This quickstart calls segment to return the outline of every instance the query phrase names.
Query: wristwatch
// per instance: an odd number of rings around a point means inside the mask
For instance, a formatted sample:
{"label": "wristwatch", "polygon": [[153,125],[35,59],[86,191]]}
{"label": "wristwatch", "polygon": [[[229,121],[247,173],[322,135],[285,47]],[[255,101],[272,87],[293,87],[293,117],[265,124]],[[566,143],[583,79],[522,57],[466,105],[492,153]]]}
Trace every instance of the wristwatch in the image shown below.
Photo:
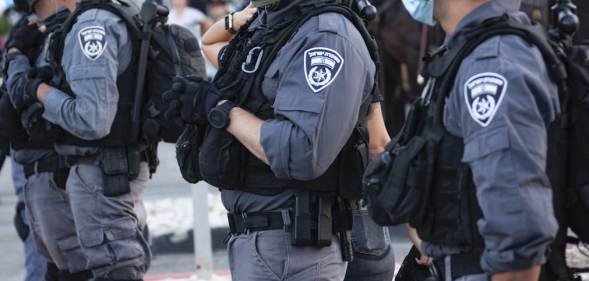
{"label": "wristwatch", "polygon": [[225,16],[225,30],[230,33],[233,34],[237,33],[237,32],[234,28],[233,24],[233,20],[235,12],[231,13],[229,13],[229,14]]}
{"label": "wristwatch", "polygon": [[211,109],[208,115],[209,124],[214,128],[219,129],[225,129],[229,124],[230,119],[229,116],[230,111],[237,105],[231,101],[227,101],[222,104],[215,107],[215,108]]}

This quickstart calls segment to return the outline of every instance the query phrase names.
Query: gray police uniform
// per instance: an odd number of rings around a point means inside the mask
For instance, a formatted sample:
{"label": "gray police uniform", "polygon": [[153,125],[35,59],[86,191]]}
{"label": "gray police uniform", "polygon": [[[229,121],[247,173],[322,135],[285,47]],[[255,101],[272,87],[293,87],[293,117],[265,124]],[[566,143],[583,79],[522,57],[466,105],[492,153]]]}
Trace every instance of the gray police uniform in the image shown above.
{"label": "gray police uniform", "polygon": [[[66,187],[78,237],[69,237],[60,242],[60,248],[64,251],[68,265],[72,268],[92,270],[95,277],[112,280],[142,280],[152,255],[142,231],[145,224],[145,212],[141,198],[149,177],[148,165],[142,161],[138,177],[130,183],[131,192],[122,196],[108,197],[103,194],[104,187],[103,174],[94,155],[99,151],[97,147],[81,147],[57,144],[55,149],[60,155],[75,156],[77,160],[71,168]],[[56,89],[51,91],[44,101],[45,110],[43,115],[45,119],[59,126],[76,137],[86,140],[96,140],[108,135],[116,114],[119,95],[117,87],[117,76],[129,66],[132,55],[132,45],[125,23],[117,16],[104,10],[92,9],[80,15],[65,40],[63,57],[61,63],[67,81],[76,98]],[[96,41],[88,42],[89,38]]]}
{"label": "gray police uniform", "polygon": [[[470,166],[476,188],[476,195],[484,217],[478,221],[478,228],[485,242],[485,247],[480,264],[485,274],[464,276],[458,280],[486,280],[494,273],[523,270],[545,262],[549,244],[555,236],[557,226],[554,216],[550,183],[545,173],[547,152],[547,128],[557,115],[559,106],[556,85],[552,83],[539,50],[518,36],[505,35],[494,37],[481,44],[462,62],[453,88],[447,99],[444,114],[444,126],[452,134],[464,139],[465,148],[462,161]],[[515,13],[519,7],[519,1],[503,1],[493,0],[479,7],[464,18],[457,27],[457,32],[446,39],[445,46],[451,46],[466,30],[487,19],[507,13]],[[444,259],[446,280],[451,281],[451,256],[468,250],[423,242],[423,251],[438,260]],[[493,92],[493,98],[477,99],[482,91]],[[514,14],[521,22],[530,22],[524,14]]]}
{"label": "gray police uniform", "polygon": [[[31,230],[23,242],[24,246],[26,273],[24,279],[26,281],[37,281],[43,279],[47,268],[45,258],[41,255],[35,242],[36,235],[34,235]],[[25,202],[24,190],[26,183],[26,179],[24,174],[23,167],[12,159],[11,160],[12,181],[15,189],[15,193],[18,199],[18,203],[20,204]],[[18,212],[17,215],[22,222],[23,223],[29,226],[29,231],[31,228],[30,215],[25,212]]]}
{"label": "gray police uniform", "polygon": [[[59,188],[55,181],[53,172],[37,172],[27,178],[24,190],[25,203],[30,227],[38,251],[49,261],[56,264],[58,269],[75,273],[85,269],[70,266],[65,256],[65,250],[62,244],[67,240],[69,245],[79,247],[79,243],[76,237],[76,232],[67,194],[63,189]],[[8,94],[12,95],[13,86],[22,82],[26,73],[31,67],[29,60],[25,55],[20,55],[10,61],[7,73],[7,83]],[[34,165],[37,161],[57,156],[53,149],[22,149],[12,151],[14,161],[24,165]],[[35,64],[40,67],[46,65],[47,48],[44,47]]]}
{"label": "gray police uniform", "polygon": [[[312,18],[303,24],[290,41],[283,46],[266,73],[262,85],[263,94],[273,105],[275,115],[283,118],[265,120],[262,126],[261,142],[273,173],[281,179],[311,180],[321,176],[336,158],[354,130],[358,119],[360,106],[368,98],[374,86],[375,66],[360,34],[352,23],[339,14],[327,13]],[[232,236],[228,244],[229,258],[233,279],[237,281],[262,280],[343,280],[346,270],[346,263],[342,261],[342,254],[337,237],[333,237],[331,246],[323,248],[311,247],[299,247],[291,245],[290,233],[280,230],[270,230]],[[288,206],[293,202],[297,190],[289,190],[273,196],[265,196],[239,191],[222,190],[222,199],[226,208],[232,213],[275,211]],[[337,70],[329,77],[313,77],[306,65],[307,57],[315,51],[325,52],[340,59],[339,65],[333,65]],[[305,1],[297,0],[276,11],[264,11],[249,28],[254,29],[274,24],[290,9]]]}

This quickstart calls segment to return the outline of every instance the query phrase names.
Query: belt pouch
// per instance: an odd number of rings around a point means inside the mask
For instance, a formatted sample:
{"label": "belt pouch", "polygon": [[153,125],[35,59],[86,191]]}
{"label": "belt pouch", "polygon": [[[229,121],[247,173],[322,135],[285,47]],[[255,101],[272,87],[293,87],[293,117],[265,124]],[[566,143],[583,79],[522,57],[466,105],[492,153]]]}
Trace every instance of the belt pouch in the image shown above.
{"label": "belt pouch", "polygon": [[295,200],[294,221],[292,229],[291,236],[292,244],[296,246],[314,246],[314,241],[313,228],[314,218],[312,210],[311,201],[311,194],[308,192],[302,192],[297,194]]}
{"label": "belt pouch", "polygon": [[324,197],[319,197],[317,204],[317,246],[322,247],[326,247],[331,245],[331,238],[333,234],[333,226],[332,209],[334,200],[332,198]]}
{"label": "belt pouch", "polygon": [[99,164],[103,174],[104,186],[103,188],[105,196],[110,197],[118,196],[126,194],[130,192],[129,172],[130,172],[127,152],[125,148],[104,148],[99,151],[98,156]]}

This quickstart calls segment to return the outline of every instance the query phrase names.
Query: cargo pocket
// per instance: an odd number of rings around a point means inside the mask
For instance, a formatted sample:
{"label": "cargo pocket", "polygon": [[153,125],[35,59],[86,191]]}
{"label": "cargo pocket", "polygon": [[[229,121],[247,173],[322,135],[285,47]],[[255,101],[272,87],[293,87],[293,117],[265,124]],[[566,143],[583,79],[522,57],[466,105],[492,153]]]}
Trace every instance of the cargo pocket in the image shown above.
{"label": "cargo pocket", "polygon": [[136,258],[141,257],[145,254],[138,237],[138,230],[136,222],[129,218],[125,218],[114,222],[104,229],[104,234],[115,262],[129,260]]}
{"label": "cargo pocket", "polygon": [[121,261],[129,260],[134,258],[141,257],[144,253],[143,249],[137,238],[137,225],[131,218],[124,218],[112,222],[108,225],[89,228],[79,231],[79,238],[87,263],[87,269],[93,269],[114,264]]}
{"label": "cargo pocket", "polygon": [[78,272],[89,269],[90,263],[81,247],[77,236],[73,235],[65,238],[63,238],[57,241],[59,249],[63,257],[69,271],[74,272]]}
{"label": "cargo pocket", "polygon": [[372,256],[379,257],[387,253],[390,246],[390,239],[388,236],[388,232],[383,227],[376,224],[368,215],[368,211],[362,210],[353,210],[352,242],[355,253]]}

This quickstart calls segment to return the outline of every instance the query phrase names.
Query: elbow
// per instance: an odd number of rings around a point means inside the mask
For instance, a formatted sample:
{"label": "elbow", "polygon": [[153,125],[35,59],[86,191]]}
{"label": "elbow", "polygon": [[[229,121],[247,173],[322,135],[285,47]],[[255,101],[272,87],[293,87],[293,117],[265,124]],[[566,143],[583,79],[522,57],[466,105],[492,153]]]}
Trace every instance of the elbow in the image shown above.
{"label": "elbow", "polygon": [[303,160],[296,166],[301,167],[298,172],[292,174],[293,179],[303,181],[311,181],[316,179],[322,176],[326,172],[329,167],[329,165],[322,164],[316,157],[309,157]]}

